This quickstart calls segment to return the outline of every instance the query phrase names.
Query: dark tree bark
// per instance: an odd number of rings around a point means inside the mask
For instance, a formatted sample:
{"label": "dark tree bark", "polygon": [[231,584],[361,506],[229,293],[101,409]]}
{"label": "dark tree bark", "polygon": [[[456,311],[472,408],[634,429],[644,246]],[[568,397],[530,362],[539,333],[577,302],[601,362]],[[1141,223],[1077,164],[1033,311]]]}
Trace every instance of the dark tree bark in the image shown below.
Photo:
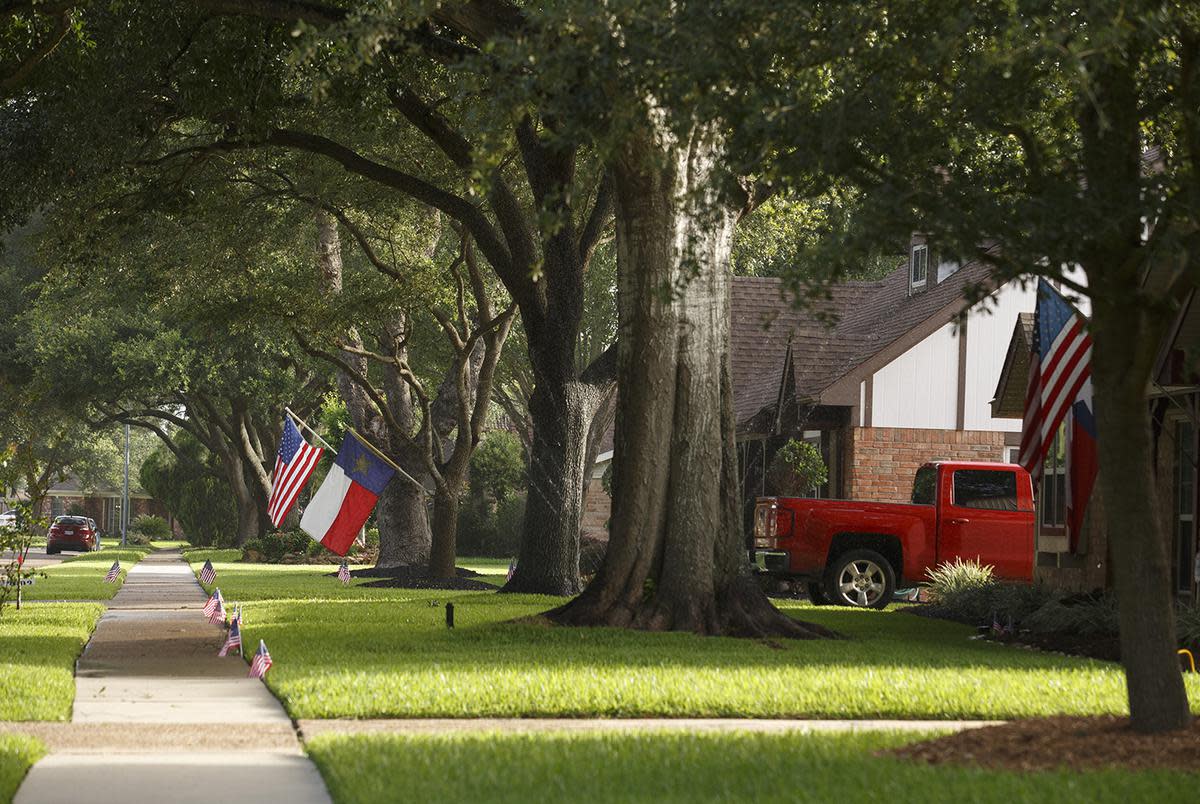
{"label": "dark tree bark", "polygon": [[713,127],[697,124],[686,141],[676,141],[649,116],[642,131],[628,140],[615,162],[619,282],[618,387],[611,537],[602,569],[581,596],[548,615],[560,623],[752,636],[776,635],[807,638],[831,636],[825,629],[800,623],[775,610],[751,576],[742,538],[729,354],[730,277],[727,268],[736,214],[715,188],[722,147]]}

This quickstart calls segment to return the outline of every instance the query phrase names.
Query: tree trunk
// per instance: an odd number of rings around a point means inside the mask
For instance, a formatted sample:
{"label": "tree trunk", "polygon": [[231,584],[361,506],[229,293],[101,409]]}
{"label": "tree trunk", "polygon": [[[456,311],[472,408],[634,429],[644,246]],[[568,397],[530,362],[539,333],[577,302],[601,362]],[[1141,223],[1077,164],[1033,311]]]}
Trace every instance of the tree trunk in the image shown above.
{"label": "tree trunk", "polygon": [[806,637],[833,636],[823,628],[801,624],[774,609],[751,575],[742,538],[729,354],[730,281],[727,266],[736,216],[713,189],[721,146],[712,129],[698,125],[686,141],[673,141],[663,126],[647,121],[640,135],[632,136],[616,160],[619,344],[613,505],[610,544],[600,572],[580,597],[548,615],[563,624],[611,626],[715,634]]}
{"label": "tree trunk", "polygon": [[[396,477],[384,490],[377,503],[376,522],[381,540],[376,569],[421,566],[428,559],[431,538],[424,493],[404,477]],[[393,438],[383,417],[374,407],[365,391],[344,371],[338,371],[338,387],[354,428],[395,455],[405,451],[400,438]],[[327,294],[341,294],[343,280],[342,248],[336,220],[323,209],[315,212],[317,231],[317,263]],[[390,399],[399,421],[408,424],[413,420],[411,398],[404,382],[394,377],[389,385]],[[368,375],[367,359],[348,351],[343,351],[341,357],[363,377]],[[357,330],[351,327],[344,341],[345,346],[362,349],[363,342]],[[412,476],[420,478],[419,460],[400,462]],[[395,329],[403,330],[403,321]]]}
{"label": "tree trunk", "polygon": [[1158,516],[1153,450],[1146,393],[1157,349],[1163,334],[1162,317],[1139,305],[1132,293],[1116,303],[1096,304],[1093,314],[1093,371],[1100,465],[1098,479],[1104,504],[1112,572],[1119,603],[1120,649],[1125,670],[1132,725],[1135,730],[1148,733],[1187,728],[1191,718],[1186,691],[1178,663],[1168,544]]}
{"label": "tree trunk", "polygon": [[460,502],[458,493],[461,488],[461,481],[448,486],[440,485],[435,492],[433,505],[432,542],[429,565],[429,574],[431,578],[440,579],[454,578],[456,573],[456,537]]}
{"label": "tree trunk", "polygon": [[585,480],[585,456],[588,431],[602,394],[595,386],[575,380],[553,381],[539,379],[530,400],[530,418],[533,434],[528,471],[527,495],[520,550],[516,571],[502,591],[562,595],[576,595],[581,589],[579,571],[579,541]]}

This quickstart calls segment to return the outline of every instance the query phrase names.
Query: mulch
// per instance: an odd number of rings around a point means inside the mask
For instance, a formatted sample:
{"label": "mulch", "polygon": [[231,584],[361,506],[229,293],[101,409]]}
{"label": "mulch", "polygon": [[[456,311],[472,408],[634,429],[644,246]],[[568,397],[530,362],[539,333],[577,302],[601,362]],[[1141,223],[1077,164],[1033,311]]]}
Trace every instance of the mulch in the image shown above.
{"label": "mulch", "polygon": [[478,580],[479,573],[461,567],[456,569],[456,577],[449,579],[435,579],[428,576],[426,567],[371,568],[351,571],[352,578],[374,577],[379,579],[360,586],[379,588],[431,589],[457,591],[495,591],[497,587],[492,584]]}
{"label": "mulch", "polygon": [[878,753],[933,765],[963,765],[1005,770],[1036,771],[1057,769],[1086,770],[1117,768],[1133,770],[1170,769],[1189,771],[1200,771],[1200,721],[1194,722],[1188,730],[1152,735],[1137,733],[1130,728],[1128,718],[1113,716],[1095,717],[1056,717],[1025,720],[968,730]]}

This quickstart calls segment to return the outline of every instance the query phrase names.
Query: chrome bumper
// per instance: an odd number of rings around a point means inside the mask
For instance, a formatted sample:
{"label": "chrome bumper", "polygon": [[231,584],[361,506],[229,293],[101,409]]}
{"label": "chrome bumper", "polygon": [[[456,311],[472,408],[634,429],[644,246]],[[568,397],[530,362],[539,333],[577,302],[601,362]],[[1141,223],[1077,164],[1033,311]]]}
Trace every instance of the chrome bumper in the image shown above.
{"label": "chrome bumper", "polygon": [[773,550],[755,550],[753,563],[758,570],[769,573],[785,573],[789,571],[790,565],[790,556],[787,551]]}

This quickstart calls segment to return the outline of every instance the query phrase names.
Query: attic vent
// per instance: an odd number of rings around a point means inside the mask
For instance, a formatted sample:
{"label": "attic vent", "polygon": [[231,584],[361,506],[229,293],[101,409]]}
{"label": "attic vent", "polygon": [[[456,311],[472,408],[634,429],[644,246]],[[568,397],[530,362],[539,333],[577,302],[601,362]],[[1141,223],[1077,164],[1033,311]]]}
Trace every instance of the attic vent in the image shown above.
{"label": "attic vent", "polygon": [[924,244],[912,246],[910,265],[910,286],[914,288],[924,287],[927,281],[929,258],[928,246]]}

